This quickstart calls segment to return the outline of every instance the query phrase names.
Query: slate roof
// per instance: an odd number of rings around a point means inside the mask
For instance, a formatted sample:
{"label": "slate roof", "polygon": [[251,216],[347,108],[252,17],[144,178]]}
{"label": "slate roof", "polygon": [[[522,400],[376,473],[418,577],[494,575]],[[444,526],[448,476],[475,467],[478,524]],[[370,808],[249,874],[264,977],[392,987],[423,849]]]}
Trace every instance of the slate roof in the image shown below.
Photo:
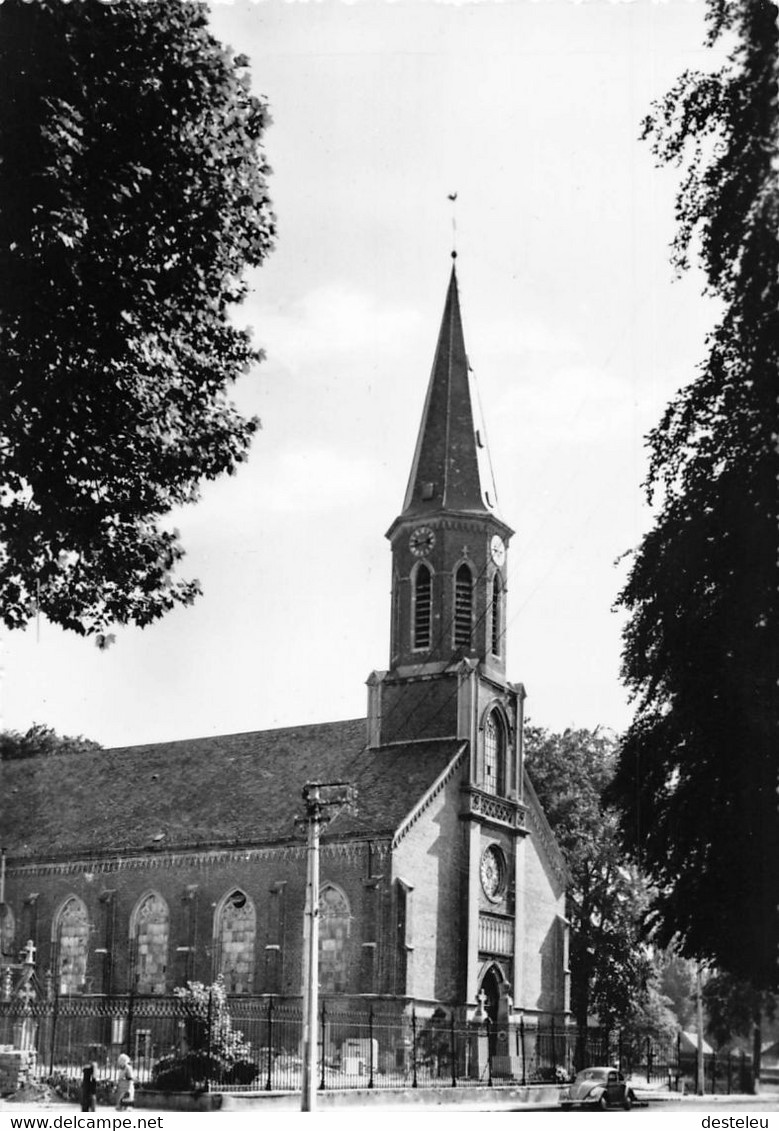
{"label": "slate roof", "polygon": [[2,763],[3,786],[0,798],[0,834],[10,859],[60,859],[153,849],[283,843],[303,838],[293,820],[303,809],[300,790],[307,781],[353,781],[357,788],[357,812],[341,814],[323,835],[335,839],[391,835],[463,746],[455,739],[424,741],[366,751],[366,720],[360,719]]}
{"label": "slate roof", "polygon": [[491,514],[499,519],[495,487],[478,397],[464,342],[456,272],[453,265],[413,462],[403,506],[403,516],[433,514],[443,510],[459,513]]}

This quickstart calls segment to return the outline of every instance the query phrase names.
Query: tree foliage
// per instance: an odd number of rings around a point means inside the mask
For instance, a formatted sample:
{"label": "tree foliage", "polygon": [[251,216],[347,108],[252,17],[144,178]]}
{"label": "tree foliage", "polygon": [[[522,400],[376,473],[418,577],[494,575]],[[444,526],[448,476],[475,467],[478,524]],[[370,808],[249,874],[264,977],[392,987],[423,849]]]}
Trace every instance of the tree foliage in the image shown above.
{"label": "tree foliage", "polygon": [[42,724],[33,724],[24,734],[8,730],[0,732],[0,761],[6,761],[74,754],[102,750],[101,745],[82,736],[60,736],[51,728]]}
{"label": "tree foliage", "polygon": [[679,1020],[670,998],[662,992],[654,965],[643,992],[637,997],[634,1010],[620,1030],[621,1041],[625,1044],[632,1044],[634,1048],[641,1049],[647,1037],[666,1045],[676,1037],[680,1027]]}
{"label": "tree foliage", "polygon": [[572,1008],[579,1028],[584,1029],[590,1014],[596,1014],[603,1025],[626,1025],[646,999],[651,970],[648,953],[641,940],[641,923],[647,896],[639,873],[629,865],[619,840],[616,813],[603,805],[602,796],[614,770],[615,741],[611,737],[586,730],[566,730],[561,736],[533,726],[527,728],[527,769],[572,876],[567,895],[567,912],[571,927],[570,954]]}
{"label": "tree foliage", "polygon": [[707,978],[702,994],[707,1016],[706,1032],[717,1047],[731,1047],[735,1044],[750,1047],[755,1026],[761,1026],[763,1018],[772,1019],[776,1013],[776,1001],[773,995],[764,991],[755,990],[750,984],[738,980],[727,974],[719,973]]}
{"label": "tree foliage", "polygon": [[711,294],[720,300],[722,313],[697,378],[674,398],[649,440],[648,498],[658,507],[654,525],[637,550],[620,602],[630,615],[624,634],[623,677],[635,700],[635,716],[624,740],[611,798],[621,806],[623,834],[657,890],[654,907],[658,938],[760,987],[777,986],[779,819],[777,811],[778,633],[777,616],[777,406],[779,346],[779,206],[776,6],[763,0],[709,0],[709,43],[721,40],[732,45],[727,62],[715,73],[685,73],[644,125],[660,161],[681,165],[685,170],[677,200],[678,229],[673,258],[681,270],[696,249]]}
{"label": "tree foliage", "polygon": [[246,333],[229,323],[230,308],[245,295],[244,268],[260,263],[271,249],[274,230],[261,140],[268,116],[263,102],[251,93],[246,58],[232,57],[208,32],[206,5],[196,0],[124,0],[119,3],[6,0],[0,7],[0,533],[0,614],[8,628],[22,627],[38,609],[54,623],[82,634],[102,634],[110,622],[148,624],[178,603],[192,602],[199,584],[173,577],[183,552],[176,533],[162,524],[172,507],[195,500],[202,481],[233,470],[244,457],[258,422],[243,419],[227,397],[230,385],[260,356]]}
{"label": "tree foliage", "polygon": [[657,954],[654,962],[660,992],[667,998],[676,1017],[678,1027],[684,1030],[691,1029],[696,1024],[697,966],[693,961],[683,958],[671,949]]}
{"label": "tree foliage", "polygon": [[207,1051],[228,1065],[251,1057],[251,1048],[240,1031],[233,1029],[227,993],[221,974],[212,985],[208,985],[198,982],[187,982],[186,986],[174,988],[174,994],[187,1009],[189,1017],[196,1023],[192,1030],[190,1045],[195,1051]]}
{"label": "tree foliage", "polygon": [[186,986],[174,988],[174,993],[186,1011],[186,1050],[160,1058],[152,1068],[152,1087],[162,1090],[186,1090],[204,1088],[214,1084],[245,1085],[251,1084],[259,1073],[252,1048],[241,1032],[233,1028],[228,998],[221,974],[211,986],[196,982],[187,982]]}

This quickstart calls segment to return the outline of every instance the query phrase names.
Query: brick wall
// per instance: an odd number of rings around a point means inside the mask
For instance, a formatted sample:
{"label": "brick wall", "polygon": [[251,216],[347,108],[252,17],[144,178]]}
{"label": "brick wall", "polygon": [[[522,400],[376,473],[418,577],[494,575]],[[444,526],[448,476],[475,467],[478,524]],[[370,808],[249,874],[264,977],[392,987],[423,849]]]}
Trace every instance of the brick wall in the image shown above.
{"label": "brick wall", "polygon": [[0,1046],[0,1095],[6,1095],[16,1091],[23,1085],[35,1063],[35,1052],[15,1049],[9,1046]]}
{"label": "brick wall", "polygon": [[457,730],[457,684],[455,676],[437,676],[433,678],[395,682],[389,677],[382,686],[382,717],[380,742],[385,743],[412,740],[422,737],[429,738],[456,736]]}
{"label": "brick wall", "polygon": [[[14,912],[16,927],[14,946],[17,950],[25,943],[24,927],[32,928],[40,974],[53,967],[63,943],[51,937],[57,912],[70,895],[79,898],[86,906],[89,941],[81,990],[90,993],[126,993],[130,987],[132,966],[146,965],[146,991],[161,992],[192,979],[210,983],[220,962],[225,934],[214,935],[218,912],[231,893],[239,889],[255,904],[255,937],[252,985],[254,992],[300,993],[306,858],[303,845],[285,849],[181,855],[167,854],[132,860],[110,859],[81,866],[7,869],[6,900]],[[379,846],[362,843],[338,846],[323,842],[320,866],[321,886],[331,881],[345,893],[352,917],[343,960],[350,989],[357,993],[361,981],[376,982],[373,959],[366,970],[364,943],[389,946],[382,906],[390,898],[389,866]],[[155,892],[167,905],[167,961],[161,959],[164,928],[158,923],[136,924],[140,907]],[[381,992],[385,987],[377,983],[365,992]]]}

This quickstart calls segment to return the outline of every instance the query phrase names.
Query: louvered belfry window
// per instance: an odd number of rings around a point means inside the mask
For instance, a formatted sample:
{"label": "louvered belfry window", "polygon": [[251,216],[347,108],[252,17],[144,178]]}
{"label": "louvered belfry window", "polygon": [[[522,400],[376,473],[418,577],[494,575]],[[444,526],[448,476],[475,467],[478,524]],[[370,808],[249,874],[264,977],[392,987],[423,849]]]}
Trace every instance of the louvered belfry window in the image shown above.
{"label": "louvered belfry window", "polygon": [[425,564],[420,564],[417,569],[414,582],[414,640],[413,645],[415,649],[429,649],[431,645],[432,599],[432,575],[430,570]]}
{"label": "louvered belfry window", "polygon": [[490,714],[486,721],[484,731],[484,772],[485,784],[491,791],[496,791],[498,756],[498,733],[494,715]]}
{"label": "louvered belfry window", "polygon": [[472,620],[472,606],[473,594],[471,570],[465,563],[458,568],[455,578],[454,644],[456,648],[462,647],[467,649],[471,647]]}
{"label": "louvered belfry window", "polygon": [[492,591],[491,630],[491,652],[498,657],[501,653],[502,623],[502,591],[500,575],[496,573],[493,579]]}

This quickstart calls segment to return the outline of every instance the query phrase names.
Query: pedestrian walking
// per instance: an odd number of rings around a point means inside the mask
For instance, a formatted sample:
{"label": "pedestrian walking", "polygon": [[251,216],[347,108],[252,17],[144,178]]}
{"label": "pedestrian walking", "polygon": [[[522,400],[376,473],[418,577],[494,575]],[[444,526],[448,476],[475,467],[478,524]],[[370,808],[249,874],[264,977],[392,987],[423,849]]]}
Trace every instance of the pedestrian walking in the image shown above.
{"label": "pedestrian walking", "polygon": [[94,1112],[96,1109],[97,1085],[97,1065],[94,1061],[83,1066],[82,1081],[81,1106],[82,1112]]}
{"label": "pedestrian walking", "polygon": [[119,1072],[119,1079],[116,1094],[116,1110],[121,1111],[134,1106],[135,1073],[129,1056],[121,1053],[117,1061]]}

